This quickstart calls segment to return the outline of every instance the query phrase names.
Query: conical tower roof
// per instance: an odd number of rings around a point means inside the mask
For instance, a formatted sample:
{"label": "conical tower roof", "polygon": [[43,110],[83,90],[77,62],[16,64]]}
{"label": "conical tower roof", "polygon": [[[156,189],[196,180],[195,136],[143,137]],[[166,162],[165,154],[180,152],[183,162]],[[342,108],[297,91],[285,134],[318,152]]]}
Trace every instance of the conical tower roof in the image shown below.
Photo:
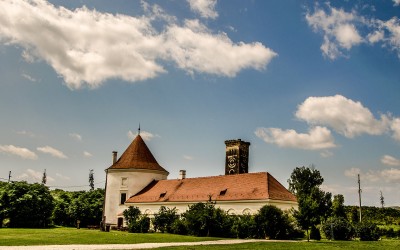
{"label": "conical tower roof", "polygon": [[162,171],[168,173],[164,168],[160,166],[149,149],[140,135],[137,135],[136,137],[121,156],[109,169],[138,169],[151,170]]}

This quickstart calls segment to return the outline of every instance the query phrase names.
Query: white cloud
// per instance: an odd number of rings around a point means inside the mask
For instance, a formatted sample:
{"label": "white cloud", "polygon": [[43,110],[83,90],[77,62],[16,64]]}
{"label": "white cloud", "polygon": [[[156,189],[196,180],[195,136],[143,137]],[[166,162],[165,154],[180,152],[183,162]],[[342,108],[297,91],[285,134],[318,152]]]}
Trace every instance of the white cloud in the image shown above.
{"label": "white cloud", "polygon": [[349,138],[353,138],[353,137],[364,133],[372,135],[380,135],[389,129],[390,122],[389,117],[385,115],[381,115],[380,119],[375,119],[372,113],[359,102],[355,102],[340,95],[334,95],[336,96],[320,97],[308,97],[303,103],[299,105],[296,113],[296,117],[307,122],[308,123],[314,125],[322,125],[327,126],[333,129],[337,132]]}
{"label": "white cloud", "polygon": [[37,82],[37,80],[33,77],[26,73],[22,73],[21,76],[28,80],[32,82]]}
{"label": "white cloud", "polygon": [[381,162],[386,165],[393,166],[400,166],[400,160],[392,156],[388,155],[384,155],[381,159]]}
{"label": "white cloud", "polygon": [[82,136],[80,134],[74,133],[70,133],[69,136],[75,140],[78,141],[82,141]]}
{"label": "white cloud", "polygon": [[34,138],[32,137],[36,137],[36,135],[32,132],[24,130],[20,131],[15,132],[17,133],[17,134],[26,136],[30,137]]}
{"label": "white cloud", "polygon": [[92,157],[93,156],[90,152],[84,151],[83,154],[85,157]]}
{"label": "white cloud", "polygon": [[294,130],[284,130],[277,128],[258,128],[255,132],[256,136],[264,140],[265,142],[278,145],[279,147],[283,147],[296,148],[308,150],[318,150],[323,149],[332,148],[336,147],[335,143],[330,131],[326,128],[317,126],[310,129],[308,134],[298,133]]}
{"label": "white cloud", "polygon": [[265,47],[259,42],[248,44],[241,42],[237,44],[233,43],[225,33],[214,34],[197,20],[186,20],[183,27],[176,25],[171,25],[165,33],[165,45],[168,52],[168,57],[177,64],[178,67],[191,74],[196,73],[206,73],[221,76],[234,77],[240,71],[247,68],[253,68],[259,70],[263,70],[266,66],[277,54],[270,49]]}
{"label": "white cloud", "polygon": [[66,159],[68,158],[64,153],[59,150],[56,149],[49,146],[44,146],[46,147],[38,147],[37,150],[43,153],[48,154],[49,154],[54,157],[62,159]]}
{"label": "white cloud", "polygon": [[0,145],[0,152],[12,155],[15,155],[20,157],[26,159],[36,160],[38,157],[35,153],[26,148],[19,147],[12,145]]}
{"label": "white cloud", "polygon": [[[186,21],[184,27],[173,23],[176,18],[166,15],[160,7],[155,5],[151,9],[151,14],[135,17],[118,14],[103,13],[83,7],[75,10],[70,10],[63,7],[57,7],[43,0],[21,1],[4,0],[0,2],[0,35],[2,44],[21,46],[23,50],[23,57],[30,62],[34,62],[35,58],[43,60],[47,63],[62,77],[69,88],[74,89],[85,87],[94,88],[99,86],[108,79],[117,78],[132,82],[154,78],[166,71],[160,63],[173,61],[180,69],[190,73],[205,73],[221,76],[234,77],[241,69],[252,68],[258,70],[264,69],[276,53],[257,42],[253,43],[234,43],[223,33],[215,34],[196,21]],[[159,32],[151,23],[157,18],[165,23]]]}
{"label": "white cloud", "polygon": [[350,169],[345,171],[344,175],[349,178],[356,179],[358,174],[360,174],[360,179],[368,183],[376,183],[381,182],[392,183],[397,184],[400,180],[400,169],[393,169],[395,168],[380,170],[368,170],[367,172],[363,172],[358,168],[352,168]]}
{"label": "white cloud", "polygon": [[342,49],[350,50],[353,46],[360,44],[363,40],[354,24],[362,21],[363,20],[354,13],[347,12],[342,9],[337,9],[328,5],[327,4],[328,12],[326,12],[317,5],[314,13],[306,13],[306,19],[310,27],[316,32],[322,31],[324,37],[324,41],[321,47],[323,54],[332,60],[343,55]]}
{"label": "white cloud", "polygon": [[393,132],[393,136],[392,136],[395,140],[400,141],[400,118],[397,118],[393,119],[391,124],[390,127]]}
{"label": "white cloud", "polygon": [[218,16],[218,14],[215,9],[215,6],[217,2],[217,0],[187,0],[190,6],[191,10],[195,12],[196,13],[200,14],[201,17],[206,18],[216,19]]}
{"label": "white cloud", "polygon": [[[148,141],[149,141],[155,138],[156,137],[160,137],[159,135],[150,133],[151,132],[143,131],[144,130],[140,131],[140,134],[143,139],[143,140]],[[138,132],[134,133],[130,130],[129,130],[127,134],[128,138],[132,140],[138,135]]]}
{"label": "white cloud", "polygon": [[369,34],[368,34],[367,38],[369,42],[373,44],[381,41],[384,40],[384,32],[381,30],[377,30],[373,32]]}
{"label": "white cloud", "polygon": [[398,56],[400,59],[400,21],[398,17],[394,17],[389,20],[385,22],[377,22],[379,23],[387,30],[389,34],[388,39],[388,43],[389,45],[392,50],[397,51]]}
{"label": "white cloud", "polygon": [[[43,172],[36,171],[32,169],[28,169],[20,175],[16,177],[16,179],[21,180],[23,180],[29,182],[42,182]],[[53,182],[56,180],[50,176],[46,173],[46,181],[49,182]]]}
{"label": "white cloud", "polygon": [[400,4],[400,0],[393,0],[394,4],[394,6],[399,6]]}

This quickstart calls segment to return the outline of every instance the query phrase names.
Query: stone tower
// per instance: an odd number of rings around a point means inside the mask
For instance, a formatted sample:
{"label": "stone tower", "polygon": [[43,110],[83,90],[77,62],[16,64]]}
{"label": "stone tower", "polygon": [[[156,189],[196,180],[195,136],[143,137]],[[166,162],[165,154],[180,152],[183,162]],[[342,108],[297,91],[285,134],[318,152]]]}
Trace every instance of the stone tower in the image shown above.
{"label": "stone tower", "polygon": [[225,175],[237,174],[248,173],[248,169],[249,149],[250,143],[248,142],[243,141],[240,139],[236,139],[238,140],[229,140],[225,141],[226,149]]}

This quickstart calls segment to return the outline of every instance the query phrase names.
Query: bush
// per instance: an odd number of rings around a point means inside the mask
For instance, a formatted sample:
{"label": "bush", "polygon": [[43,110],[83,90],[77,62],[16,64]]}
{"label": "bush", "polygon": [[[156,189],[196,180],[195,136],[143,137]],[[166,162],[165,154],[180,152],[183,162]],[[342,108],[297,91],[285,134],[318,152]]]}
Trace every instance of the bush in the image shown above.
{"label": "bush", "polygon": [[377,241],[380,237],[376,224],[369,222],[361,222],[363,223],[359,223],[356,227],[356,232],[361,241]]}
{"label": "bush", "polygon": [[318,229],[313,225],[312,227],[311,225],[310,235],[310,239],[317,240],[321,240],[321,235],[319,229]]}
{"label": "bush", "polygon": [[247,238],[254,238],[256,234],[256,230],[257,226],[254,219],[254,216],[250,215],[242,215],[236,217],[232,228],[234,235],[238,238],[244,239]]}
{"label": "bush", "polygon": [[154,229],[155,231],[159,231],[163,233],[165,232],[172,233],[172,226],[173,222],[179,218],[179,216],[176,211],[176,208],[171,209],[164,206],[161,206],[158,213],[154,216],[153,221]]}
{"label": "bush", "polygon": [[289,232],[293,229],[289,221],[288,216],[283,213],[283,211],[275,206],[269,205],[264,205],[255,216],[254,220],[255,220],[257,231],[257,237],[260,238],[281,239],[285,239],[289,237]]}
{"label": "bush", "polygon": [[331,217],[323,224],[322,228],[325,235],[327,239],[332,240],[349,240],[354,237],[354,229],[350,222],[345,219],[346,218],[340,217]]}
{"label": "bush", "polygon": [[188,233],[188,229],[184,219],[181,219],[177,218],[172,224],[171,229],[173,234],[187,235]]}

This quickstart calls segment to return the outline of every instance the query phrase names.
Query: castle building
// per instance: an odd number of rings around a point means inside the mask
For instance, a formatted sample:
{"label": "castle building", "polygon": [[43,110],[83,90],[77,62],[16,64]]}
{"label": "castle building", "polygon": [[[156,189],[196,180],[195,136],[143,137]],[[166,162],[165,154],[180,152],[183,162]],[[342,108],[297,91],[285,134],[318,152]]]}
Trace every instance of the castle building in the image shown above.
{"label": "castle building", "polygon": [[225,175],[205,177],[186,178],[186,170],[181,170],[178,179],[167,179],[169,172],[160,166],[142,138],[139,133],[118,160],[117,152],[113,152],[113,164],[106,171],[106,188],[103,221],[107,225],[123,226],[123,211],[130,206],[137,206],[142,213],[150,216],[158,212],[160,207],[164,206],[177,209],[178,213],[184,213],[190,205],[200,202],[212,201],[216,206],[232,214],[254,214],[264,205],[274,205],[284,210],[297,207],[296,197],[281,184],[269,172],[248,173],[249,147],[251,143],[238,140],[225,140],[226,148]]}

